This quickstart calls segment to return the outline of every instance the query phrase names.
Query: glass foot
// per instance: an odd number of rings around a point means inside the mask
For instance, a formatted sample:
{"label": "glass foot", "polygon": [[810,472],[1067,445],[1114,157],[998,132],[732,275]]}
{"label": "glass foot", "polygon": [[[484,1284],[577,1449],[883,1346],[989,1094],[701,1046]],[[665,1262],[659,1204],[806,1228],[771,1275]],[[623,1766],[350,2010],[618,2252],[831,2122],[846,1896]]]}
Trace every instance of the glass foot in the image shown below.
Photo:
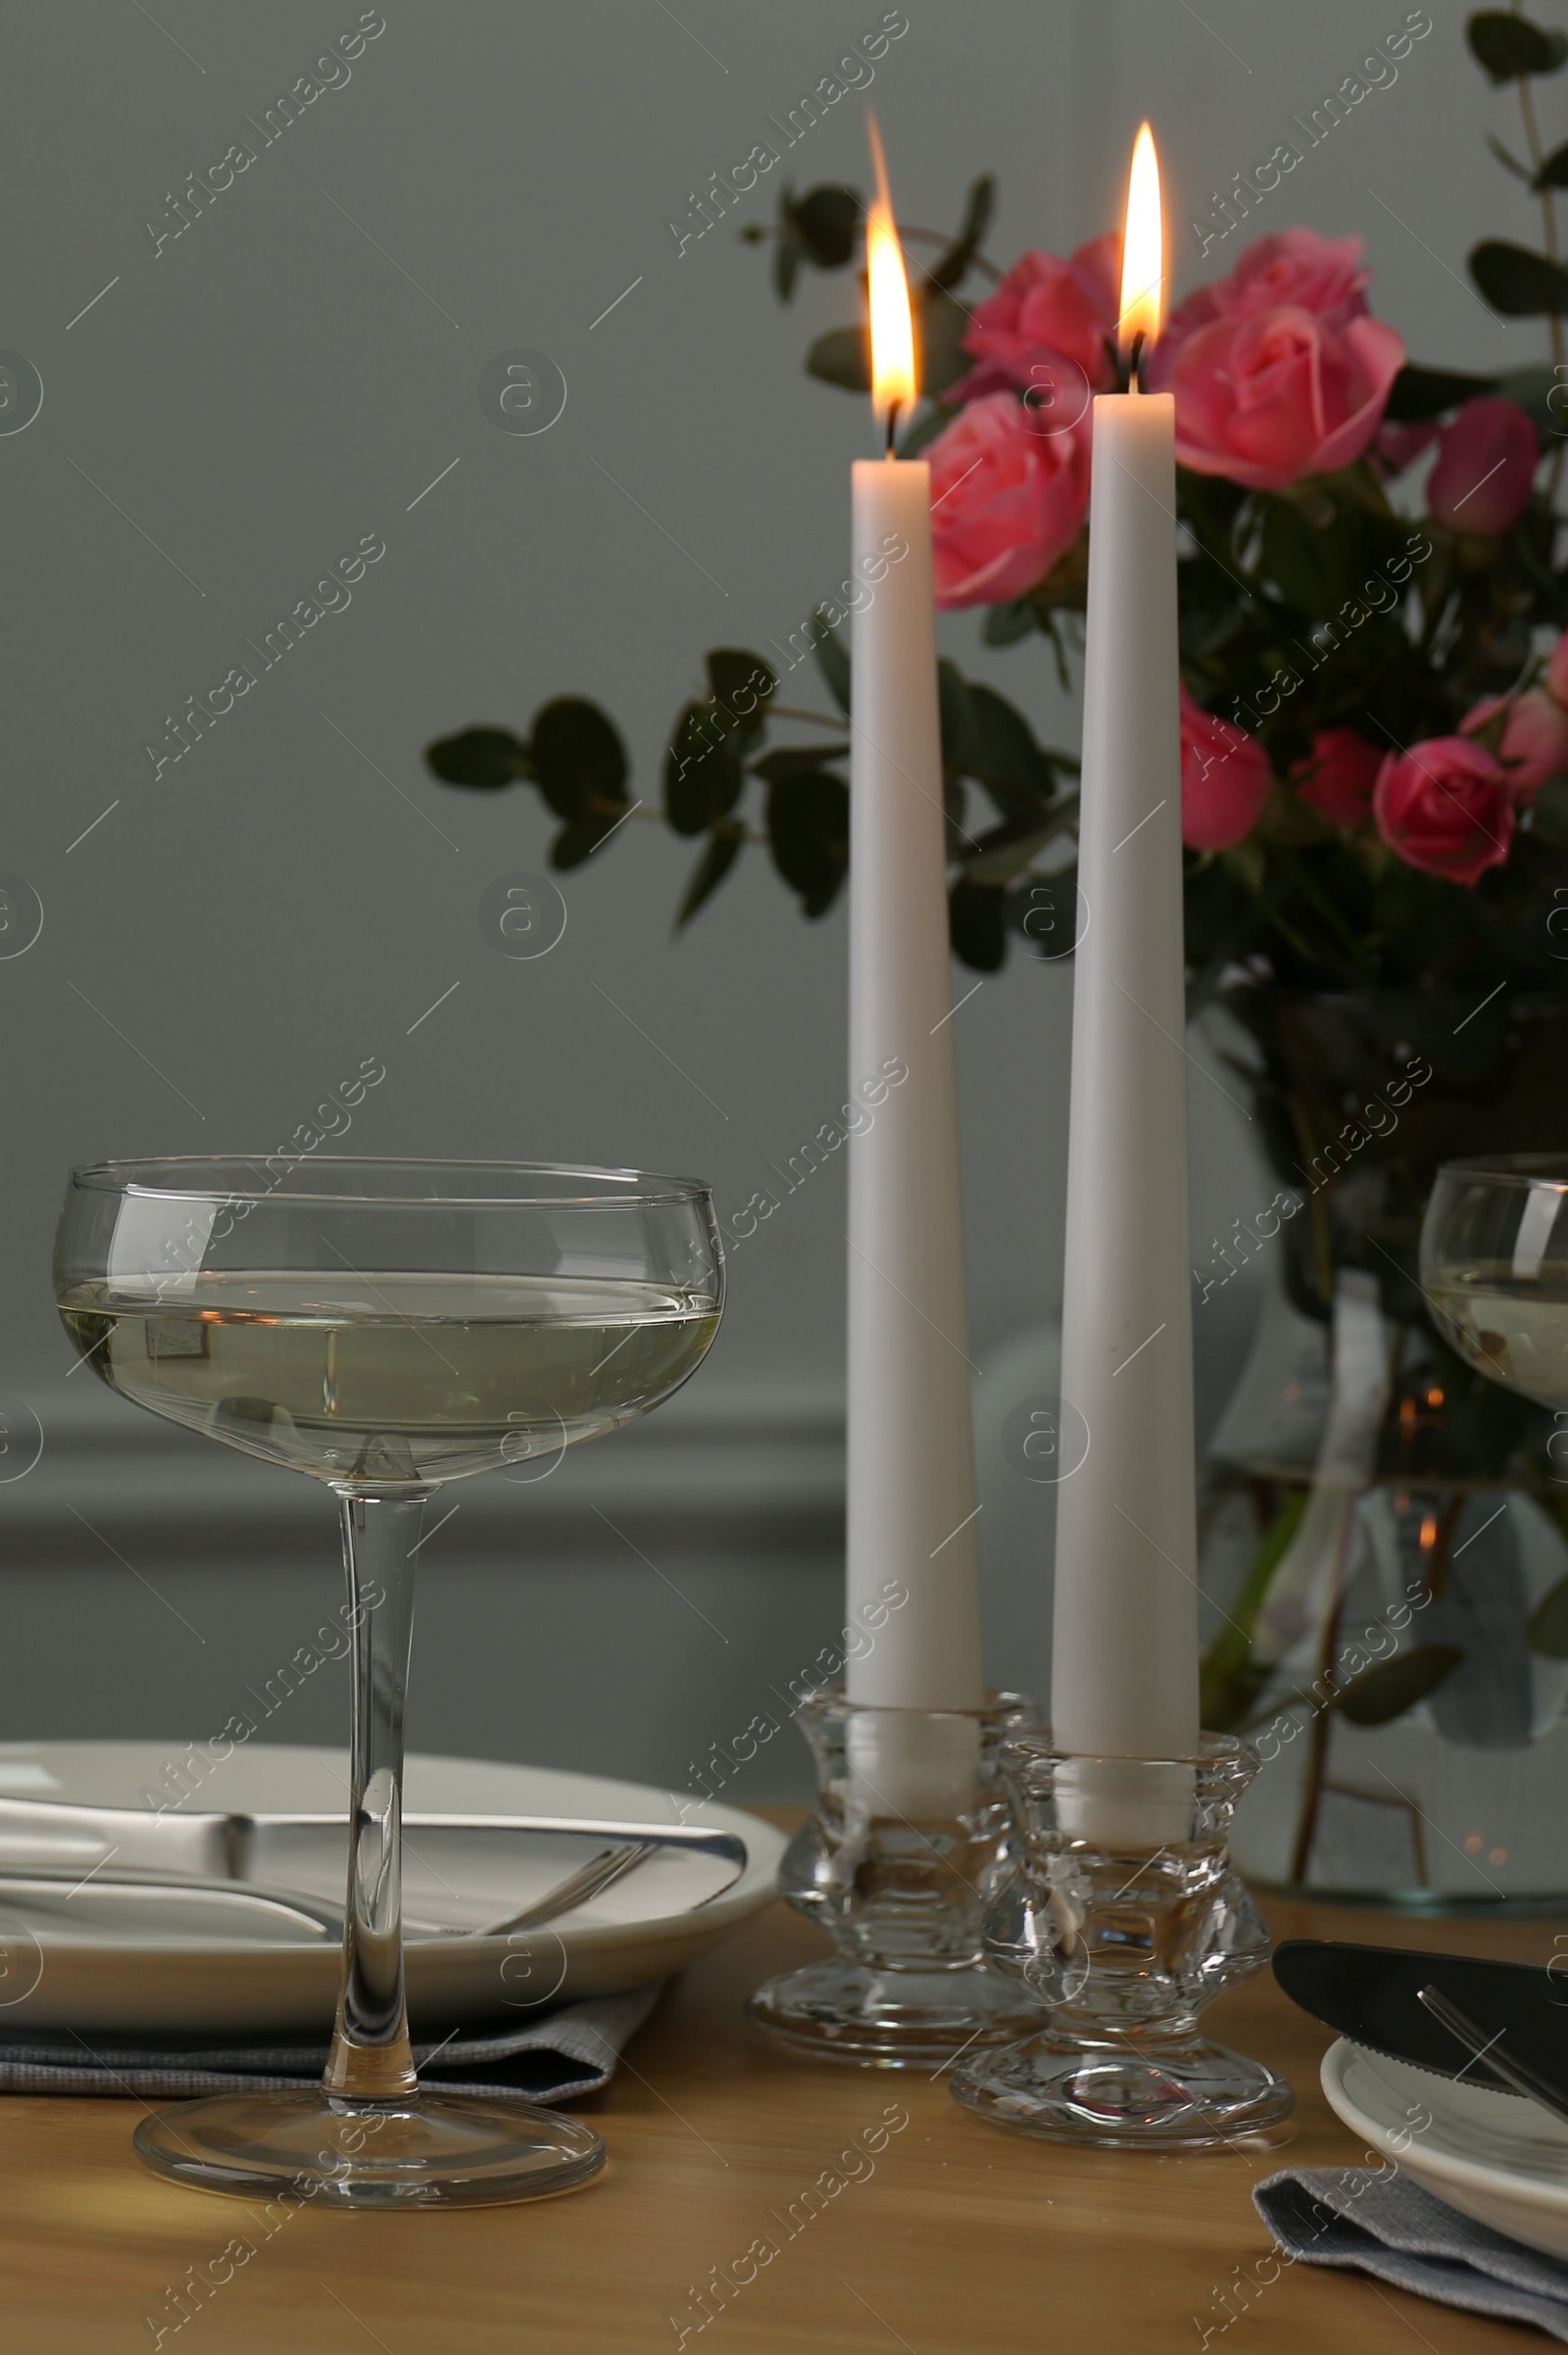
{"label": "glass foot", "polygon": [[426,2091],[384,2103],[355,2101],[310,2092],[231,2094],[183,2102],[148,2115],[133,2135],[137,2153],[153,2171],[186,2186],[251,2198],[286,2198],[322,2205],[380,2209],[514,2202],[568,2190],[592,2179],[606,2163],[605,2143],[580,2121],[539,2107]]}
{"label": "glass foot", "polygon": [[748,2014],[759,2027],[795,2050],[822,2059],[862,2066],[937,2068],[970,2043],[1006,2044],[1037,2024],[1040,2007],[1022,1990],[982,1966],[932,1971],[881,1970],[831,1958],[767,1982],[749,1999]]}
{"label": "glass foot", "polygon": [[959,2102],[989,2122],[1045,2137],[1110,2147],[1219,2148],[1280,2126],[1295,2105],[1290,2085],[1263,2065],[1202,2038],[1164,2044],[1150,2038],[1140,2050],[1123,2044],[1058,2039],[1047,2032],[1002,2052],[978,2052],[955,2071],[952,2089]]}

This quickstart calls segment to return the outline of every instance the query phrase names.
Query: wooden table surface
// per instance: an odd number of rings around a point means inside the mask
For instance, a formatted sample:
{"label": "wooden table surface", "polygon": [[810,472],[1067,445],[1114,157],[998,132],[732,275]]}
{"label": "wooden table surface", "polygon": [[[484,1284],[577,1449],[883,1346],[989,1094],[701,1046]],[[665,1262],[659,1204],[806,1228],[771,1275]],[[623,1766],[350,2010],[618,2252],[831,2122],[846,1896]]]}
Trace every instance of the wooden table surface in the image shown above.
{"label": "wooden table surface", "polygon": [[[609,2169],[587,2189],[530,2205],[393,2218],[292,2211],[270,2236],[246,2204],[169,2185],[144,2173],[129,2146],[138,2106],[121,2099],[0,2098],[0,2347],[8,2355],[108,2355],[162,2346],[184,2355],[641,2355],[641,2350],[812,2350],[814,2355],[1038,2355],[1045,2346],[1112,2355],[1208,2348],[1298,2355],[1428,2348],[1440,2355],[1499,2355],[1525,2345],[1519,2330],[1378,2287],[1364,2277],[1298,2266],[1230,2307],[1219,2301],[1270,2249],[1249,2198],[1251,2182],[1283,2163],[1356,2164],[1361,2152],[1325,2106],[1316,2077],[1328,2035],[1286,2003],[1265,1974],[1208,2014],[1219,2036],[1289,2074],[1299,2107],[1285,2150],[1190,2157],[1080,2152],[987,2128],[958,2108],[940,2079],[802,2062],[773,2049],[741,2016],[743,1997],[762,1978],[821,1950],[818,1936],[778,1905],[673,1985],[608,2091],[581,2106],[609,2142]],[[1545,1960],[1553,1925],[1411,1924],[1275,1901],[1267,1907],[1275,1936],[1330,1935]],[[234,2234],[249,2232],[257,2253],[176,2330],[165,2292],[211,2269]],[[730,2277],[760,2235],[779,2252],[705,2325],[691,2293],[719,2271]],[[843,2187],[818,2210],[801,2197],[828,2169]]]}

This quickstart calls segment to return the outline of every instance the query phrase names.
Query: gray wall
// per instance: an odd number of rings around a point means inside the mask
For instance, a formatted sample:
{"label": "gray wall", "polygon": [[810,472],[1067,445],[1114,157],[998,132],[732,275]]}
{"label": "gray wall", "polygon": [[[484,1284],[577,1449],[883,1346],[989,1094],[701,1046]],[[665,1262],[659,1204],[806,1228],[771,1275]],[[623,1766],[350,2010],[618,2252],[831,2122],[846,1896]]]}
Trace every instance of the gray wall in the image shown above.
{"label": "gray wall", "polygon": [[[582,0],[569,7],[387,0],[384,33],[183,235],[153,248],[167,193],[217,160],[359,13],[273,0],[267,6],[6,7],[0,155],[0,338],[42,374],[42,412],[0,445],[8,790],[0,860],[42,898],[43,935],[0,971],[6,1119],[0,1386],[28,1398],[50,1435],[45,1468],[0,1494],[3,1734],[193,1732],[223,1722],[231,1684],[288,1654],[294,1614],[332,1599],[327,1499],[170,1437],[74,1381],[49,1300],[49,1240],[65,1167],[103,1154],[270,1147],[363,1055],[387,1066],[351,1138],[368,1152],[582,1157],[704,1172],[732,1210],[821,1120],[842,1086],[844,918],[808,927],[757,855],[678,943],[669,921],[691,853],[640,819],[565,890],[568,930],[547,958],[513,962],[480,939],[476,903],[497,874],[544,865],[547,830],[529,797],[458,797],[423,774],[418,747],[467,719],[523,722],[546,695],[575,688],[617,713],[650,796],[662,734],[709,643],[781,639],[841,573],[848,462],[867,446],[860,405],[801,377],[808,334],[852,315],[852,282],[810,278],[787,313],[727,224],[677,256],[663,221],[710,172],[734,162],[881,10]],[[723,1335],[698,1386],[662,1419],[566,1468],[551,1500],[478,1492],[429,1557],[415,1739],[672,1778],[808,1658],[835,1625],[844,1173],[825,1169],[737,1256]],[[872,88],[906,218],[946,224],[975,171],[1002,175],[995,254],[1069,246],[1114,222],[1132,129],[1152,110],[1178,220],[1273,143],[1404,11],[1270,5],[913,0]],[[1460,365],[1539,356],[1531,328],[1499,329],[1456,275],[1476,235],[1531,229],[1481,132],[1513,125],[1461,51],[1461,9],[1434,0],[1435,32],[1296,173],[1259,224],[1365,231],[1379,307],[1422,357]],[[1017,963],[958,1013],[974,1331],[982,1360],[1057,1300],[1070,973]],[[142,747],[368,532],[387,548],[352,594],[157,782]],[[1195,1063],[1196,1240],[1267,1198],[1241,1119]],[[548,352],[569,386],[564,415],[537,438],[497,431],[475,397],[483,364],[517,345]],[[1039,647],[988,655],[959,615],[944,641],[1060,738],[1074,729]],[[796,179],[864,178],[864,102],[848,97],[789,158]],[[591,1515],[604,1481],[620,1496],[630,1536],[726,1633],[720,1644]],[[330,1735],[341,1697],[308,1694],[281,1739]],[[205,1631],[195,1644],[122,1565],[117,1550]],[[992,1560],[1023,1626],[1033,1563]]]}

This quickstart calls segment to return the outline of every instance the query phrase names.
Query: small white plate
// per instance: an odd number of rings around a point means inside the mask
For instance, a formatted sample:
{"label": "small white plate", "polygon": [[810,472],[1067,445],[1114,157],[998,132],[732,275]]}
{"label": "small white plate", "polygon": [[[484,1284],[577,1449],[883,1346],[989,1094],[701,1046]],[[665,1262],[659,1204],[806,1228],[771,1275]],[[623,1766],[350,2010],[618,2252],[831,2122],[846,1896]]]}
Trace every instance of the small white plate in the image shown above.
{"label": "small white plate", "polygon": [[1340,2039],[1325,2053],[1321,2070],[1322,2090],[1337,2115],[1374,2153],[1394,2158],[1413,2181],[1462,2213],[1543,2253],[1568,2258],[1568,2126],[1523,2097],[1452,2081]]}
{"label": "small white plate", "polygon": [[[346,1817],[348,1760],[343,1753],[254,1742],[183,1776],[190,1789],[181,1805],[154,1811],[181,1743],[91,1742],[0,1745],[0,1800],[60,1805],[63,1847],[51,1861],[80,1863],[79,1897],[28,1906],[10,1890],[0,1902],[0,2038],[51,2031],[222,2036],[330,2034],[339,1963],[334,1940],[243,1901],[211,1929],[175,1931],[168,1900],[127,1907],[123,1890],[94,1899],[93,1868],[108,1859],[105,1835],[72,1834],[71,1808],[139,1810],[120,1863],[149,1864],[145,1827],[162,1826],[178,1840],[189,1817]],[[754,1814],[720,1804],[686,1801],[684,1830],[727,1836],[744,1846],[744,1870],[687,1871],[678,1853],[662,1851],[556,1926],[506,1938],[411,1937],[406,1949],[409,2003],[416,2035],[472,2021],[525,2023],[541,2006],[612,1992],[675,1971],[720,1941],[772,1896],[785,1836]],[[405,1814],[449,1819],[439,1833],[407,1832],[407,1908],[463,1930],[529,1904],[590,1850],[626,1832],[669,1835],[679,1829],[668,1792],[599,1777],[489,1761],[412,1755],[406,1764]],[[319,1840],[268,1841],[257,1878],[270,1888],[341,1897],[341,1864],[324,1876]],[[516,1816],[590,1823],[592,1836],[561,1839],[560,1873],[548,1840],[517,1837],[457,1829]],[[0,1825],[0,1863],[45,1862],[39,1843]]]}

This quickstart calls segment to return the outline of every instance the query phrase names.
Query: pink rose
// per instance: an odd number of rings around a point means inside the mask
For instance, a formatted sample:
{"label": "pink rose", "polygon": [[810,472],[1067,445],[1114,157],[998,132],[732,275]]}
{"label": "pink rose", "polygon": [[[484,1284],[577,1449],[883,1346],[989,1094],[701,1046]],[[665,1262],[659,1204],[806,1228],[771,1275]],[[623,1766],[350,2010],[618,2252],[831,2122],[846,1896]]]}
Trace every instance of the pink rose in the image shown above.
{"label": "pink rose", "polygon": [[1568,633],[1565,633],[1559,640],[1548,661],[1544,680],[1545,690],[1561,704],[1568,708]]}
{"label": "pink rose", "polygon": [[1507,776],[1497,760],[1482,747],[1459,735],[1422,741],[1402,754],[1390,754],[1382,764],[1374,792],[1373,810],[1382,837],[1411,867],[1472,887],[1488,867],[1506,862],[1515,822]]}
{"label": "pink rose", "polygon": [[1231,275],[1195,291],[1169,318],[1159,344],[1168,369],[1176,351],[1195,331],[1224,319],[1239,319],[1286,307],[1309,311],[1337,330],[1367,312],[1365,292],[1371,272],[1361,266],[1362,240],[1354,234],[1335,241],[1308,227],[1296,227],[1253,242],[1243,251]]}
{"label": "pink rose", "polygon": [[1284,307],[1308,310],[1340,328],[1367,313],[1365,293],[1372,272],[1362,266],[1363,240],[1354,233],[1341,239],[1329,239],[1310,227],[1297,226],[1255,241],[1243,251],[1231,275],[1212,289],[1220,314],[1236,318]]}
{"label": "pink rose", "polygon": [[997,368],[1023,389],[1031,387],[1033,365],[1059,357],[1081,371],[1091,388],[1106,388],[1115,376],[1105,346],[1107,336],[1114,340],[1119,308],[1120,238],[1112,232],[1087,243],[1066,260],[1041,252],[1030,252],[1015,264],[994,295],[979,306],[961,341],[983,365],[949,397],[969,400],[994,388]]}
{"label": "pink rose", "polygon": [[1384,759],[1379,749],[1353,728],[1341,726],[1318,731],[1313,734],[1310,757],[1293,766],[1290,773],[1305,801],[1332,825],[1348,829],[1358,826],[1370,813],[1373,790]]}
{"label": "pink rose", "polygon": [[1181,687],[1182,839],[1189,847],[1202,851],[1226,850],[1243,841],[1255,822],[1272,786],[1268,756],[1256,738],[1200,706]]}
{"label": "pink rose", "polygon": [[1365,449],[1379,427],[1393,382],[1404,361],[1403,341],[1394,329],[1367,317],[1353,317],[1343,327],[1301,307],[1288,307],[1238,318],[1222,318],[1189,335],[1170,359],[1158,348],[1156,376],[1175,392],[1177,458],[1190,468],[1258,489],[1282,489],[1306,474],[1327,472],[1348,466]]}
{"label": "pink rose", "polygon": [[968,405],[929,447],[936,604],[945,609],[1007,601],[1033,587],[1078,538],[1090,493],[1088,426],[1050,435],[1035,428],[1024,406],[1010,393],[994,393]]}
{"label": "pink rose", "polygon": [[1527,413],[1514,402],[1489,394],[1468,401],[1442,431],[1439,455],[1428,480],[1427,498],[1430,515],[1457,531],[1488,537],[1503,534],[1518,520],[1530,498],[1539,450],[1535,427]]}
{"label": "pink rose", "polygon": [[1500,712],[1506,711],[1497,757],[1515,800],[1530,801],[1549,776],[1568,769],[1568,711],[1544,688],[1536,688],[1514,698],[1490,698],[1477,705],[1460,723],[1461,735],[1475,737]]}

